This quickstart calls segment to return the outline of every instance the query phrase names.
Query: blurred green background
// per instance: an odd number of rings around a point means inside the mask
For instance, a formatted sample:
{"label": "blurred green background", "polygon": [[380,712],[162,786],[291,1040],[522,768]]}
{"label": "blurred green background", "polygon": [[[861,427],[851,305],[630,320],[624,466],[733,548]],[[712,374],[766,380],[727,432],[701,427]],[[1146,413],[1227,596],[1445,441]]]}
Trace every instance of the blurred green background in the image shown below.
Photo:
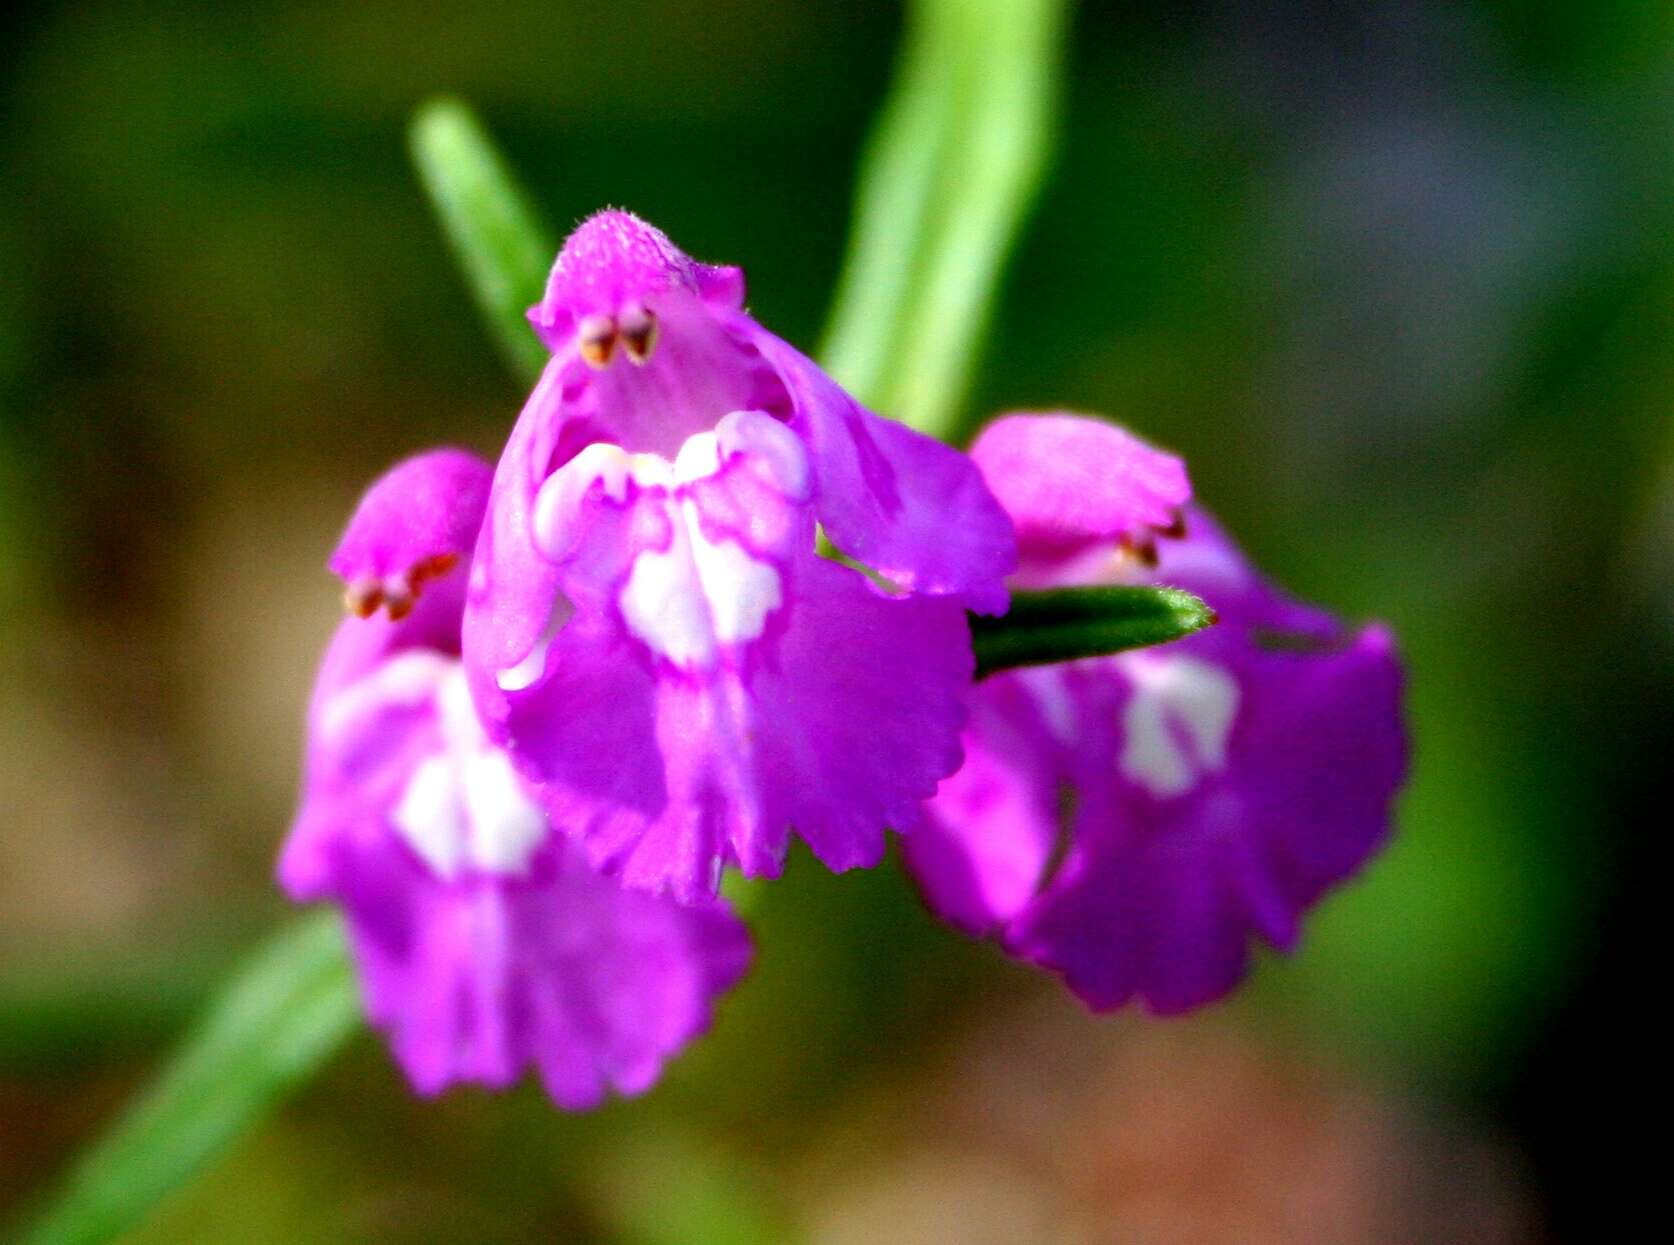
{"label": "blurred green background", "polygon": [[[836,878],[799,856],[754,913],[759,960],[718,1021],[648,1098],[566,1118],[534,1091],[416,1101],[371,1037],[132,1236],[136,1242],[567,1240],[617,1242],[1534,1241],[1582,1237],[1612,1161],[1599,1145],[1608,1107],[1649,1075],[1653,1027],[1623,1014],[1648,972],[1650,870],[1666,858],[1674,617],[1674,5],[1342,0],[1207,3],[1084,5],[1075,19],[1063,141],[1004,287],[969,416],[1054,405],[1110,413],[1189,456],[1199,493],[1300,596],[1396,624],[1409,659],[1416,766],[1393,850],[1321,910],[1294,961],[1267,961],[1237,1001],[1183,1021],[1086,1017],[1054,984],[934,925],[893,867]],[[402,129],[414,104],[441,89],[475,102],[559,230],[606,203],[638,210],[698,256],[746,266],[756,315],[797,344],[814,344],[842,253],[860,142],[889,78],[902,15],[893,7],[770,0],[605,4],[197,3],[23,5],[0,18],[0,1217],[26,1206],[145,1077],[226,966],[286,914],[269,876],[295,791],[302,703],[339,605],[322,561],[364,482],[394,458],[443,439],[494,452],[519,405],[406,164]]]}

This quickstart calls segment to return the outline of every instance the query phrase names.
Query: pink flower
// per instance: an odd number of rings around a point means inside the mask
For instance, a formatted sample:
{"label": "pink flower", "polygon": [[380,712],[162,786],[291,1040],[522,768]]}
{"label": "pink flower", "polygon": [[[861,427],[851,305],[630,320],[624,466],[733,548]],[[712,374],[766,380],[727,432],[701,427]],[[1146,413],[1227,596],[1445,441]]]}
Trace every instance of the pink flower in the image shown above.
{"label": "pink flower", "polygon": [[1379,624],[1352,631],[1323,611],[1293,601],[1265,583],[1204,511],[1184,510],[1184,539],[1163,538],[1190,496],[1182,463],[1110,425],[1087,418],[1054,415],[1001,417],[981,435],[971,452],[1019,527],[1023,581],[1032,587],[1125,582],[1168,584],[1196,592],[1218,612],[1217,626],[1165,647],[998,674],[973,688],[963,768],[940,786],[924,826],[905,840],[905,857],[933,909],[968,932],[995,936],[1010,953],[1055,970],[1090,1007],[1109,1010],[1137,996],[1157,1013],[1181,1012],[1225,994],[1245,975],[1252,933],[1285,951],[1297,945],[1302,913],[1365,863],[1390,835],[1390,805],[1406,770],[1400,671],[1391,634]]}
{"label": "pink flower", "polygon": [[[939,779],[958,766],[961,699],[973,667],[963,610],[1003,611],[1016,549],[1010,523],[965,455],[863,409],[813,364],[744,313],[741,271],[694,263],[654,228],[623,212],[593,216],[567,240],[531,322],[554,354],[515,427],[498,467],[470,587],[463,645],[472,688],[489,731],[534,782],[552,819],[577,836],[593,862],[632,885],[692,899],[713,893],[723,865],[736,862],[747,875],[777,874],[793,827],[834,870],[877,863],[887,827],[908,828]],[[840,550],[865,570],[818,556],[816,523]]]}
{"label": "pink flower", "polygon": [[490,467],[466,453],[442,450],[412,458],[389,472],[366,494],[330,564],[349,584],[350,605],[369,617],[344,620],[327,653],[310,706],[302,808],[279,861],[280,884],[297,901],[330,899],[342,904],[368,1010],[417,1090],[432,1094],[457,1081],[503,1088],[533,1067],[558,1105],[575,1110],[596,1104],[609,1088],[631,1095],[651,1086],[667,1058],[708,1025],[712,1000],[739,979],[750,957],[746,931],[717,900],[689,908],[622,888],[594,872],[581,852],[553,828],[528,784],[481,728],[467,686],[459,650],[468,558],[487,501]]}

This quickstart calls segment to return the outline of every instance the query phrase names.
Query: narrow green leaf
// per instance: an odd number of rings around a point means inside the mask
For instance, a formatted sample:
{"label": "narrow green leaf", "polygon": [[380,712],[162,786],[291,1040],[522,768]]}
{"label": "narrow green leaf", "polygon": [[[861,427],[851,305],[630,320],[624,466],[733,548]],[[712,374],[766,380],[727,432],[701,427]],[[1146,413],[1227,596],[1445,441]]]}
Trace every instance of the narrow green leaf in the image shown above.
{"label": "narrow green leaf", "polygon": [[1201,630],[1215,622],[1214,612],[1198,597],[1182,590],[1168,587],[1106,586],[1014,593],[1008,615],[998,619],[973,616],[971,622],[979,678],[1012,667],[1066,661],[1166,643]]}
{"label": "narrow green leaf", "polygon": [[953,57],[946,53],[945,6],[929,0],[908,5],[906,34],[898,56],[893,88],[879,112],[862,156],[847,252],[818,356],[835,377],[864,401],[883,408],[888,371],[911,298],[911,286],[932,231],[929,219],[948,135],[952,132],[955,98]]}
{"label": "narrow green leaf", "polygon": [[1068,0],[920,0],[910,8],[908,37],[894,87],[863,157],[851,242],[821,357],[837,378],[868,403],[933,435],[948,438],[955,430],[1002,269],[1034,197],[1053,145]]}
{"label": "narrow green leaf", "polygon": [[428,102],[416,112],[409,131],[411,156],[477,304],[508,365],[520,380],[533,382],[549,355],[524,318],[527,308],[539,299],[556,246],[474,113],[461,101],[445,98]]}
{"label": "narrow green leaf", "polygon": [[135,1223],[161,1199],[319,1067],[355,1029],[358,1005],[336,913],[321,912],[298,919],[251,956],[225,987],[152,1085],[71,1173],[59,1198],[22,1238],[26,1245],[86,1245],[107,1241]]}

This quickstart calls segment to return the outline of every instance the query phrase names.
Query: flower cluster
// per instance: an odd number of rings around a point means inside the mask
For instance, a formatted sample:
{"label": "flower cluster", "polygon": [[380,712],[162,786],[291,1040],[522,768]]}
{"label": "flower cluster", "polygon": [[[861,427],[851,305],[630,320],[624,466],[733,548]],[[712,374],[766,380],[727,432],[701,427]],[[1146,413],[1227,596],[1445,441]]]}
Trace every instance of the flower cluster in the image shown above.
{"label": "flower cluster", "polygon": [[[335,899],[344,909],[370,1015],[421,1092],[461,1081],[502,1087],[532,1067],[562,1107],[645,1089],[746,968],[749,940],[716,891],[724,870],[776,876],[793,830],[833,870],[879,864],[892,829],[933,910],[1054,971],[1096,1009],[1139,996],[1156,1011],[1180,1011],[1225,993],[1242,974],[1252,931],[1282,949],[1294,945],[1300,913],[1377,848],[1404,765],[1398,668],[1386,630],[1353,631],[1265,586],[1191,497],[1183,464],[1104,422],[1068,415],[996,420],[966,455],[871,412],[745,311],[741,271],[696,263],[638,218],[604,211],[572,233],[529,320],[552,355],[494,468],[462,451],[438,450],[403,462],[370,488],[331,560],[350,610],[326,654],[310,709],[302,807],[279,864],[281,884],[297,900]],[[1214,630],[1162,649],[1011,671],[976,682],[967,612],[1002,614],[1014,590],[1114,582],[1164,582],[1199,592],[1222,618]]]}
{"label": "flower cluster", "polygon": [[1178,1013],[1223,995],[1243,977],[1252,931],[1283,951],[1296,946],[1301,913],[1366,861],[1389,833],[1391,802],[1405,771],[1400,672],[1390,632],[1379,624],[1351,631],[1323,611],[1292,601],[1263,581],[1209,515],[1193,505],[1168,518],[1163,507],[1185,502],[1183,466],[1107,423],[1057,415],[1004,417],[987,428],[971,452],[1016,522],[1023,551],[1020,588],[1120,582],[1164,583],[1196,592],[1219,613],[1216,627],[1160,648],[1000,673],[972,688],[962,769],[938,788],[926,826],[905,841],[904,855],[932,908],[961,929],[995,935],[1011,953],[1056,970],[1090,1007],[1113,1009],[1137,995],[1156,1013]]}

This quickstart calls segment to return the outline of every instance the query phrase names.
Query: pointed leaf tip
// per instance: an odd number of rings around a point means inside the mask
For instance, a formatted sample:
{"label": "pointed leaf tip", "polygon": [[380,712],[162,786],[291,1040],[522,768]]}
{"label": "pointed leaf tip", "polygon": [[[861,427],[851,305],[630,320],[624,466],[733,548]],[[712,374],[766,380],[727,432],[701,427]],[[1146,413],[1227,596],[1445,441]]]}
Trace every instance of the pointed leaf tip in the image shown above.
{"label": "pointed leaf tip", "polygon": [[1014,593],[1010,610],[1003,618],[971,617],[978,678],[1019,666],[1048,664],[1104,655],[1171,642],[1213,625],[1216,614],[1201,598],[1178,588],[1138,586],[1101,586]]}

